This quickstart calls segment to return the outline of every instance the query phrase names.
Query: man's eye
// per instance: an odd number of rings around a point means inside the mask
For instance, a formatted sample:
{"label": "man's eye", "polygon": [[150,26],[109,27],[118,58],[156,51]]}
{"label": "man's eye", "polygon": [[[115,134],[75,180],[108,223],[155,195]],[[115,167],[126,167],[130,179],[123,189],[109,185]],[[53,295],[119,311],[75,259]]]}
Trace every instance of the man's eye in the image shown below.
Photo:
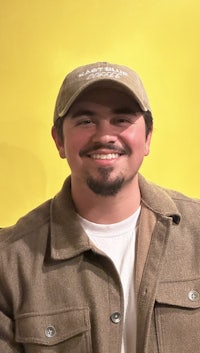
{"label": "man's eye", "polygon": [[119,117],[116,119],[116,123],[121,124],[127,124],[125,123],[130,124],[131,123],[131,119],[127,117]]}
{"label": "man's eye", "polygon": [[138,116],[137,112],[135,113],[134,113],[116,116],[115,119],[115,124],[122,125],[131,125],[135,123],[138,118]]}
{"label": "man's eye", "polygon": [[88,118],[86,119],[82,119],[78,121],[77,120],[77,125],[88,125],[93,123],[94,122],[90,119]]}

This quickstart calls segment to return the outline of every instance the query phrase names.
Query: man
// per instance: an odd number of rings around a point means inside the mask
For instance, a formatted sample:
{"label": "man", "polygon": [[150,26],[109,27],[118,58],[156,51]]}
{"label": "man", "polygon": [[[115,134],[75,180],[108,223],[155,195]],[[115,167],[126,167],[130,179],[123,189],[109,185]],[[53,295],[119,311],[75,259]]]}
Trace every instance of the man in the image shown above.
{"label": "man", "polygon": [[199,234],[200,216],[200,203],[174,191],[169,191],[147,182],[138,172],[144,158],[149,152],[153,125],[150,105],[142,83],[137,74],[127,67],[101,62],[77,68],[64,79],[56,103],[52,133],[61,158],[66,158],[71,170],[71,176],[67,178],[61,191],[52,199],[37,208],[21,219],[12,227],[0,231],[0,276],[1,280],[0,295],[0,353],[57,353],[178,353],[199,352],[200,342],[199,328],[200,318],[200,240]]}

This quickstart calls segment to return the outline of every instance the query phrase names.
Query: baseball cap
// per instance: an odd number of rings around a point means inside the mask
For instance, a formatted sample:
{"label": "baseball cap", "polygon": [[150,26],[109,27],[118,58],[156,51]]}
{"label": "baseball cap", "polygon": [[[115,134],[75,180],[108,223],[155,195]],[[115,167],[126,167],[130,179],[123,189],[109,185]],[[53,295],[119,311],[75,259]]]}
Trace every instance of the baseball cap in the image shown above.
{"label": "baseball cap", "polygon": [[83,91],[87,88],[98,83],[97,85],[108,86],[113,89],[117,87],[131,95],[138,103],[142,111],[151,111],[147,95],[144,88],[143,84],[140,78],[137,73],[128,67],[111,63],[105,62],[97,62],[82,66],[75,69],[66,76],[60,88],[56,102],[54,113],[54,124],[57,119],[66,115],[69,109],[74,102]]}

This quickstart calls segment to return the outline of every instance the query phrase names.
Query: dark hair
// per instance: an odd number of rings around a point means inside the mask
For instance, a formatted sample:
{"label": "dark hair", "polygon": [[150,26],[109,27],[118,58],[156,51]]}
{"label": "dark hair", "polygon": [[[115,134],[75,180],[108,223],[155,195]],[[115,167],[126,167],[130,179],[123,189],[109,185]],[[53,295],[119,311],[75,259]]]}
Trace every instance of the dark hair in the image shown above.
{"label": "dark hair", "polygon": [[61,140],[62,142],[63,140],[63,123],[66,116],[62,117],[59,117],[54,123],[54,128],[56,129],[58,136]]}
{"label": "dark hair", "polygon": [[148,111],[143,112],[144,120],[145,120],[146,134],[146,139],[148,135],[153,129],[153,118],[151,113],[148,109]]}
{"label": "dark hair", "polygon": [[[153,119],[152,115],[150,111],[144,111],[143,114],[145,122],[146,132],[146,138],[151,131],[152,131],[153,127]],[[54,125],[54,126],[57,131],[57,133],[62,142],[63,140],[63,123],[66,116],[58,118],[55,122]]]}

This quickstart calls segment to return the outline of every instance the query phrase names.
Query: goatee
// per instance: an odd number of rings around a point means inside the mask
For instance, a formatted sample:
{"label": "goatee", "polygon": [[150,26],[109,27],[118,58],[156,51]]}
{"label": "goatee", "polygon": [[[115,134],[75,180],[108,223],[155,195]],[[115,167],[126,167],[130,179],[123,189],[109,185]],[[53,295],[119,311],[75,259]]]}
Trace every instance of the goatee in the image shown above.
{"label": "goatee", "polygon": [[124,183],[124,177],[118,177],[114,180],[113,181],[109,181],[109,176],[113,169],[112,167],[107,167],[109,168],[99,168],[98,171],[100,175],[100,180],[97,179],[90,176],[87,180],[87,184],[88,186],[95,194],[106,197],[111,196],[115,196],[121,189]]}

